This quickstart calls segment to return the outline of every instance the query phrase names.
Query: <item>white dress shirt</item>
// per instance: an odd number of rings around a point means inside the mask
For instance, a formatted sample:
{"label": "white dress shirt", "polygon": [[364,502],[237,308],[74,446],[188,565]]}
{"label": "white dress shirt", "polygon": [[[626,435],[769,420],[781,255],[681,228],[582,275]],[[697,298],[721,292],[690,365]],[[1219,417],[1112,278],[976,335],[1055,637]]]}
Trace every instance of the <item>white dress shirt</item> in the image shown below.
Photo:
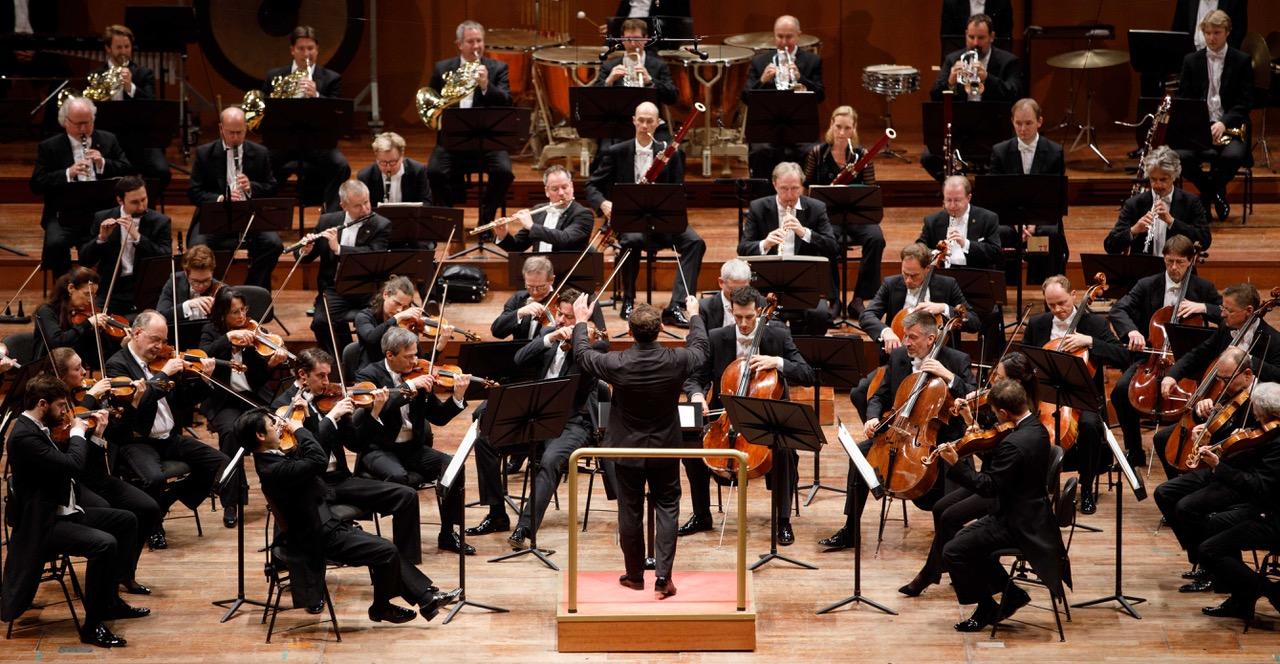
{"label": "white dress shirt", "polygon": [[30,22],[29,7],[30,0],[13,0],[14,14],[14,27],[13,32],[17,34],[32,34],[34,31]]}
{"label": "white dress shirt", "polygon": [[634,171],[634,179],[636,183],[640,183],[644,176],[652,165],[654,158],[654,142],[651,138],[647,146],[641,146],[637,139],[635,146]]}
{"label": "white dress shirt", "polygon": [[1227,48],[1225,44],[1222,49],[1218,51],[1206,49],[1208,78],[1208,91],[1206,97],[1206,102],[1211,122],[1221,121],[1223,114],[1223,110],[1220,93],[1220,87]]}
{"label": "white dress shirt", "polygon": [[[356,246],[357,242],[357,237],[361,229],[366,222],[362,221],[359,223],[348,226],[341,231],[339,238],[339,244],[347,246]],[[344,225],[354,220],[349,213],[344,213]]]}
{"label": "white dress shirt", "polygon": [[[557,228],[560,217],[565,210],[555,206],[550,206],[545,212],[543,226],[547,229],[553,229]],[[537,244],[537,251],[542,252],[549,252],[554,250],[553,244],[544,241]]]}
{"label": "white dress shirt", "polygon": [[736,324],[732,314],[732,309],[730,300],[721,291],[719,294],[724,313],[722,319],[721,327],[723,327]]}
{"label": "white dress shirt", "polygon": [[[238,175],[242,172],[243,166],[243,144],[234,148],[228,147],[225,142],[222,145],[226,155],[226,160],[225,169],[227,186],[232,189],[237,188]],[[244,191],[243,194],[246,199],[250,197],[250,191]],[[240,165],[240,170],[237,169],[237,160]]]}
{"label": "white dress shirt", "polygon": [[[382,175],[384,183],[384,202],[395,203],[403,202],[403,191],[402,182],[405,171],[403,158],[396,173],[389,177],[384,173]],[[389,187],[386,185],[389,181]]]}
{"label": "white dress shirt", "polygon": [[[410,417],[411,399],[405,399],[405,403],[399,408],[401,419],[400,430],[394,442],[399,443],[409,442],[412,438],[412,425]],[[392,378],[393,384],[393,389],[397,389],[404,384],[404,381],[398,372],[392,370],[384,358],[383,364],[385,369]]]}
{"label": "white dress shirt", "polygon": [[628,17],[648,17],[653,0],[630,0],[629,7],[630,7]]}
{"label": "white dress shirt", "polygon": [[971,206],[968,206],[960,217],[949,217],[948,235],[953,228],[958,230],[963,239],[959,241],[949,241],[949,254],[947,260],[948,267],[967,265],[967,253],[971,244],[967,236]]}
{"label": "white dress shirt", "polygon": [[[797,199],[794,208],[784,207],[776,195],[774,200],[778,210],[778,228],[782,229],[788,215],[798,217],[798,211],[803,210],[802,199]],[[795,243],[796,238],[794,233],[787,231],[783,241],[777,248],[779,256],[792,256],[796,254]],[[812,229],[805,228],[801,239],[810,243],[812,235]],[[760,243],[760,253],[768,254],[763,239]]]}
{"label": "white dress shirt", "polygon": [[[1144,246],[1144,252],[1152,255],[1161,256],[1170,225],[1161,218],[1153,215],[1152,222]],[[1158,196],[1153,192],[1152,211],[1158,201],[1164,201],[1166,208],[1171,210],[1172,191],[1164,196]]]}
{"label": "white dress shirt", "polygon": [[[740,329],[735,327],[736,349],[736,358],[744,358],[750,350],[753,342],[752,337],[747,335],[743,335]],[[758,321],[756,325],[760,325]]]}
{"label": "white dress shirt", "polygon": [[1191,29],[1193,35],[1195,47],[1198,49],[1206,47],[1206,42],[1203,31],[1198,28],[1204,18],[1208,13],[1217,9],[1219,4],[1217,0],[1199,0],[1196,19]]}
{"label": "white dress shirt", "polygon": [[[238,392],[245,393],[251,393],[253,391],[248,382],[245,372],[232,368],[230,374],[230,386]],[[231,361],[237,363],[243,363],[243,349],[235,348],[231,357]]]}
{"label": "white dress shirt", "polygon": [[[134,265],[136,254],[136,245],[138,240],[133,238],[130,234],[121,229],[120,230],[121,241],[120,272],[121,276],[130,276],[133,272]],[[129,216],[122,207],[119,210],[119,215],[115,218],[121,218]],[[105,241],[101,240],[99,235],[95,240],[97,244],[105,244]],[[141,218],[133,218],[136,224]]]}
{"label": "white dress shirt", "polygon": [[[175,421],[166,396],[158,399],[155,417],[149,434],[149,438],[161,440],[168,438],[171,434]],[[144,377],[148,381],[155,375],[148,367],[148,363],[138,356],[130,346],[129,351],[132,358],[140,367]]]}
{"label": "white dress shirt", "polygon": [[[85,160],[85,145],[77,138],[67,134],[66,136],[71,146],[73,157],[73,164]],[[83,174],[72,177],[70,174],[70,166],[67,170],[67,181],[92,181],[97,179],[97,175],[102,172],[96,161],[91,163],[92,167],[88,174]],[[90,133],[87,137],[87,144],[90,149],[93,149],[92,140],[92,136]]]}
{"label": "white dress shirt", "polygon": [[1021,160],[1022,170],[1023,174],[1030,174],[1035,152],[1038,146],[1039,137],[1038,132],[1029,144],[1024,142],[1019,138],[1017,140]]}
{"label": "white dress shirt", "polygon": [[1057,339],[1066,336],[1068,330],[1071,322],[1075,315],[1076,310],[1073,306],[1072,310],[1065,320],[1060,320],[1055,315],[1052,320],[1050,339]]}
{"label": "white dress shirt", "polygon": [[970,12],[970,16],[985,13],[985,0],[969,0]]}
{"label": "white dress shirt", "polygon": [[[1166,270],[1165,277],[1165,288],[1164,293],[1163,306],[1172,306],[1176,300],[1181,284],[1173,282]],[[1190,274],[1184,275],[1184,280],[1190,278]]]}

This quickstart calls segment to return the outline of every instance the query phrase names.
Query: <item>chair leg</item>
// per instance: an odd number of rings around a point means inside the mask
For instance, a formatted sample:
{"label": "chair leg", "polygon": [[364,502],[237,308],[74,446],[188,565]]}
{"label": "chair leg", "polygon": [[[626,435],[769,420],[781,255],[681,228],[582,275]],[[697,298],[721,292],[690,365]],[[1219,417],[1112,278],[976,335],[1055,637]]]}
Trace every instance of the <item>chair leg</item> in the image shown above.
{"label": "chair leg", "polygon": [[324,597],[333,627],[334,635],[338,643],[342,641],[338,620],[337,622],[334,606],[326,583],[324,587]]}
{"label": "chair leg", "polygon": [[68,573],[71,579],[73,588],[77,597],[83,598],[83,591],[78,580],[78,576],[75,571],[74,566],[71,564],[69,556],[63,556],[63,562],[64,570]]}
{"label": "chair leg", "polygon": [[[1059,599],[1056,593],[1051,590],[1050,593],[1051,603],[1053,610],[1057,629],[1060,638],[1060,642],[1065,642],[1065,636],[1061,616],[1058,607],[1058,601]],[[1065,597],[1063,597],[1061,602],[1065,605],[1066,604]]]}
{"label": "chair leg", "polygon": [[198,537],[203,537],[203,531],[200,517],[198,508],[192,508],[193,515],[197,529],[197,533]]}
{"label": "chair leg", "polygon": [[260,624],[265,624],[269,609],[271,607],[274,594],[276,590],[278,582],[275,572],[273,570],[268,573],[268,595],[264,604]]}
{"label": "chair leg", "polygon": [[588,524],[590,512],[590,507],[593,493],[594,481],[596,474],[593,468],[589,473],[588,493],[586,498],[581,532],[586,532]]}
{"label": "chair leg", "polygon": [[272,606],[271,617],[266,637],[266,643],[270,644],[274,628],[280,609],[280,604],[285,588],[283,587],[278,587],[274,604]]}

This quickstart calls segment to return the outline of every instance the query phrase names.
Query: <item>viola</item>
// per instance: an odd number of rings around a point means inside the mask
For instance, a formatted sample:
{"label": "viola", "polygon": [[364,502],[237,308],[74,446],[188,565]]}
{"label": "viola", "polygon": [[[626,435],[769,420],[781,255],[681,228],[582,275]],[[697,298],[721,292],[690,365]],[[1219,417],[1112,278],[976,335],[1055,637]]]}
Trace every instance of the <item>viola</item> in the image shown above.
{"label": "viola", "polygon": [[[1256,448],[1275,439],[1280,436],[1280,420],[1266,423],[1258,427],[1239,430],[1221,442],[1207,448],[1212,452],[1223,458]],[[1194,468],[1198,465],[1201,454],[1199,448],[1195,448],[1186,462],[1189,467]]]}
{"label": "viola", "polygon": [[87,408],[83,406],[75,406],[73,411],[69,411],[64,419],[63,423],[51,429],[50,436],[55,442],[64,442],[70,440],[70,433],[76,420],[80,420],[85,424],[88,431],[92,431],[96,425],[95,418],[98,411],[91,411]]}
{"label": "viola", "polygon": [[1198,242],[1194,246],[1195,254],[1178,290],[1175,300],[1172,305],[1161,308],[1154,313],[1149,324],[1147,342],[1150,349],[1146,358],[1137,368],[1129,385],[1128,394],[1131,405],[1140,413],[1147,416],[1157,416],[1164,422],[1174,421],[1187,407],[1191,393],[1197,389],[1194,379],[1186,378],[1179,380],[1172,396],[1164,397],[1161,392],[1161,383],[1168,370],[1176,361],[1166,333],[1166,325],[1172,323],[1177,324],[1206,326],[1207,322],[1202,315],[1183,317],[1178,314],[1178,309],[1184,300],[1193,275],[1193,267],[1205,259],[1200,246]]}
{"label": "viola", "polygon": [[[1068,407],[1059,408],[1054,404],[1046,402],[1039,405],[1039,419],[1064,451],[1069,451],[1078,440],[1080,412]],[[1091,303],[1108,288],[1105,273],[1097,272],[1094,278],[1094,283],[1086,290],[1071,319],[1064,337],[1053,339],[1043,345],[1043,348],[1062,352],[1061,347],[1065,338],[1076,333],[1080,323],[1089,312]],[[1096,375],[1096,369],[1089,360],[1089,348],[1074,349],[1068,353],[1084,360],[1091,377]]]}
{"label": "viola", "polygon": [[[275,414],[284,422],[292,421],[300,425],[306,420],[307,414],[306,410],[299,407],[296,402],[292,401],[288,404],[283,405],[276,409]],[[288,426],[283,426],[280,432],[280,441],[279,446],[281,450],[287,452],[296,447],[297,443],[296,435],[290,429]]]}
{"label": "viola", "polygon": [[294,362],[298,359],[292,352],[288,351],[281,336],[270,333],[257,322],[249,320],[246,325],[238,329],[245,329],[254,333],[253,348],[263,358],[270,358],[278,350],[284,350],[289,362]]}
{"label": "viola", "polygon": [[[593,323],[587,322],[587,339],[589,343],[606,342],[610,341],[607,331],[598,329]],[[572,338],[564,341],[560,344],[561,350],[568,352],[572,350]]]}
{"label": "viola", "polygon": [[[777,370],[772,369],[753,371],[750,367],[750,361],[759,351],[764,331],[777,307],[776,294],[770,293],[767,297],[767,304],[757,321],[756,327],[752,334],[752,344],[745,356],[734,360],[723,370],[720,379],[720,394],[772,399],[782,399],[784,386]],[[703,439],[703,449],[734,449],[747,454],[747,475],[749,479],[756,479],[768,473],[772,467],[772,450],[768,447],[749,443],[734,427],[727,416],[723,415],[705,428]],[[731,458],[714,457],[703,459],[712,472],[726,479],[733,479],[737,474],[736,462]]]}
{"label": "viola", "polygon": [[366,408],[371,406],[377,393],[386,389],[378,388],[374,383],[366,381],[356,383],[344,389],[340,384],[329,384],[324,392],[313,397],[313,404],[321,413],[328,413],[340,401],[344,398],[351,398],[353,405],[358,408]]}
{"label": "viola", "polygon": [[940,455],[940,451],[945,447],[953,448],[961,458],[977,454],[984,454],[991,451],[1010,433],[1016,428],[1015,422],[1002,422],[991,428],[985,429],[977,427],[971,427],[960,439],[937,446],[921,463],[927,467],[934,463]]}

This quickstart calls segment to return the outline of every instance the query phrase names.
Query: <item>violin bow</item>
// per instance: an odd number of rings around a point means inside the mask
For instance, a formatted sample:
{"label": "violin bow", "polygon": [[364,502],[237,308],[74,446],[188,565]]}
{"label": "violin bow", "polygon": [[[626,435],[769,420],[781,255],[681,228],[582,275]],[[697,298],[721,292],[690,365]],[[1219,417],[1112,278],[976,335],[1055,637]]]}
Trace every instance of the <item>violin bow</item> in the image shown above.
{"label": "violin bow", "polygon": [[613,280],[617,275],[631,253],[632,249],[627,249],[616,263],[615,268],[601,286],[600,289],[590,301],[590,306],[594,307],[600,298]]}
{"label": "violin bow", "polygon": [[[561,282],[553,291],[547,299],[548,306],[553,302],[555,302],[560,292],[569,282],[570,277],[595,245],[600,238],[608,236],[611,232],[608,228],[607,222],[598,230],[593,235],[591,239],[570,268],[561,278]],[[540,318],[544,317],[548,324],[554,324],[554,317],[548,309],[544,308],[544,311]]]}
{"label": "violin bow", "polygon": [[[323,303],[330,334],[332,339],[336,340],[333,322],[327,297],[321,292],[321,299]],[[342,389],[344,398],[348,397],[347,387],[342,367],[341,356],[334,359],[338,369],[340,385]]]}
{"label": "violin bow", "polygon": [[[1011,350],[1013,343],[1019,332],[1023,328],[1027,322],[1033,305],[1028,305],[1024,313],[1015,326],[1012,334],[1010,334],[1005,347],[995,364],[998,364]],[[977,393],[983,389],[981,388],[975,391],[974,396],[970,401],[970,408],[976,420],[976,411]],[[992,365],[987,382],[989,383],[994,373],[994,365]],[[981,368],[979,368],[979,384],[984,383],[981,379]]]}
{"label": "violin bow", "polygon": [[176,261],[172,254],[170,257],[171,267],[171,293],[173,309],[172,318],[174,340],[173,349],[175,358],[180,357],[179,344],[179,313],[176,286]]}
{"label": "violin bow", "polygon": [[294,264],[290,269],[285,278],[277,289],[273,293],[268,306],[261,316],[259,321],[264,321],[268,319],[274,307],[276,300],[287,285],[302,262],[299,258],[295,257]]}
{"label": "violin bow", "polygon": [[103,314],[105,315],[110,306],[111,300],[117,280],[122,262],[124,243],[126,242],[124,229],[119,229],[119,225],[117,224],[120,234],[121,242],[117,252],[115,263],[104,302]]}
{"label": "violin bow", "polygon": [[[448,261],[448,248],[451,244],[456,230],[456,226],[451,229],[449,237],[445,244],[442,258],[437,262],[435,271],[423,295],[421,296],[422,304],[419,308],[422,310],[424,328],[425,328],[426,310],[426,304],[434,287],[441,277],[443,268]],[[439,321],[444,319],[441,310],[441,314],[437,316],[437,337],[439,334]],[[443,311],[443,304],[441,307]]]}
{"label": "violin bow", "polygon": [[2,311],[9,312],[12,304],[18,299],[25,288],[31,281],[35,275],[39,273],[43,266],[43,263],[38,263],[21,285],[17,291],[5,305]]}
{"label": "violin bow", "polygon": [[[429,358],[428,375],[434,370],[434,364],[439,346],[440,340],[443,335],[443,331],[442,327],[437,327],[437,333],[433,341],[431,353]],[[444,311],[447,304],[447,295],[449,284],[445,283],[443,288],[439,314],[438,315],[438,321],[444,322]]]}
{"label": "violin bow", "polygon": [[[94,333],[94,338],[99,361],[99,368],[105,375],[105,359],[104,355],[100,328],[98,324],[92,320],[96,315],[96,307],[93,294],[89,299],[91,322],[91,327]],[[57,373],[56,368],[54,373]]]}
{"label": "violin bow", "polygon": [[[219,281],[225,282],[231,267],[234,263],[235,255],[243,244],[256,218],[256,211],[252,211],[243,231],[239,234],[236,245],[234,246],[226,265],[222,276]],[[230,201],[230,196],[227,200]],[[229,203],[228,208],[231,208]]]}

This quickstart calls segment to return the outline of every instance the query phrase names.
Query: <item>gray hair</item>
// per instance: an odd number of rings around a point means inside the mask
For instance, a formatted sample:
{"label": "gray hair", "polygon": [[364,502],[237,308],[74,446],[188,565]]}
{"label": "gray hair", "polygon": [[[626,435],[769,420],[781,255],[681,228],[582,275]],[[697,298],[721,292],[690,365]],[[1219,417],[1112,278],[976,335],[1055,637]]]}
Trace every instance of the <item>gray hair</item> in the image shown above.
{"label": "gray hair", "polygon": [[466,20],[457,25],[455,36],[455,42],[459,43],[462,41],[467,30],[476,30],[480,32],[483,37],[485,30],[482,24],[473,20]]}
{"label": "gray hair", "polygon": [[132,330],[136,332],[144,330],[158,320],[162,323],[167,323],[166,319],[157,311],[153,309],[148,309],[138,314],[134,320],[132,326]]}
{"label": "gray hair", "polygon": [[1175,151],[1166,146],[1159,146],[1146,155],[1143,162],[1144,171],[1149,174],[1154,170],[1160,170],[1171,176],[1175,180],[1180,177],[1182,170],[1180,159]]}
{"label": "gray hair", "polygon": [[81,105],[86,106],[96,120],[96,106],[92,100],[82,96],[75,96],[67,99],[58,110],[57,118],[60,125],[65,124],[73,105]]}
{"label": "gray hair", "polygon": [[739,258],[734,258],[722,264],[720,272],[720,278],[729,281],[750,281],[752,274],[750,266],[747,262]]}
{"label": "gray hair", "polygon": [[961,185],[967,195],[972,193],[972,184],[966,176],[960,175],[951,175],[944,179],[944,193],[946,188],[953,185]]}
{"label": "gray hair", "polygon": [[368,186],[363,182],[356,179],[344,181],[338,190],[340,202],[346,203],[349,197],[353,195],[362,193],[368,196]]}
{"label": "gray hair", "polygon": [[380,344],[384,357],[387,353],[396,354],[401,352],[406,348],[411,346],[416,347],[418,342],[418,338],[417,334],[405,328],[397,326],[392,326],[384,334],[381,340]]}
{"label": "gray hair", "polygon": [[550,279],[554,276],[554,268],[550,260],[543,256],[530,256],[524,262],[522,268],[522,275],[526,277],[532,274],[543,274]]}
{"label": "gray hair", "polygon": [[786,175],[793,174],[797,175],[803,181],[804,176],[803,171],[799,164],[794,162],[788,162],[784,161],[776,165],[772,171],[771,180],[776,183],[782,177]]}
{"label": "gray hair", "polygon": [[395,150],[403,154],[406,148],[406,141],[402,136],[394,132],[384,132],[375,136],[371,145],[374,152],[379,152]]}
{"label": "gray hair", "polygon": [[551,176],[558,173],[564,175],[572,180],[573,176],[564,166],[557,164],[549,167],[542,173],[542,180],[545,186]]}
{"label": "gray hair", "polygon": [[1254,412],[1260,421],[1268,422],[1280,419],[1280,384],[1272,382],[1259,383],[1253,390],[1251,398]]}

